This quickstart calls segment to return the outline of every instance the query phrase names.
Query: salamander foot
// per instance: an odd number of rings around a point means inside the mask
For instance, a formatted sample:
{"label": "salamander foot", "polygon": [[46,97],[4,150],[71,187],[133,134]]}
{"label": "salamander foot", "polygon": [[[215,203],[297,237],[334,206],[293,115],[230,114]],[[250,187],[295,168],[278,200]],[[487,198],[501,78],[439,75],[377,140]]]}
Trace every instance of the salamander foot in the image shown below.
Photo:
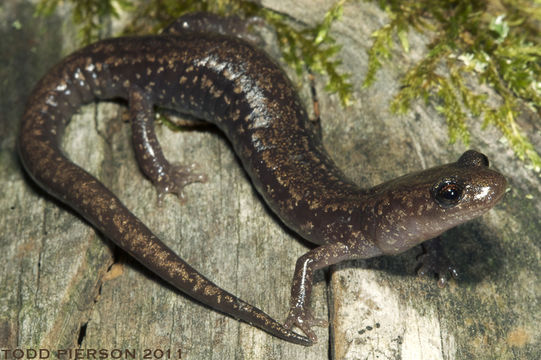
{"label": "salamander foot", "polygon": [[183,191],[184,187],[192,183],[203,183],[207,181],[207,176],[205,174],[197,172],[198,166],[197,164],[193,164],[185,165],[177,163],[173,163],[168,167],[168,171],[158,179],[155,183],[158,193],[158,205],[162,204],[164,196],[169,193],[176,194],[182,204],[187,200]]}
{"label": "salamander foot", "polygon": [[285,328],[290,329],[295,326],[302,330],[305,334],[314,344],[317,343],[317,337],[312,329],[310,329],[314,326],[323,327],[328,327],[328,321],[321,319],[317,319],[312,315],[310,310],[299,307],[291,307],[288,317],[284,325]]}
{"label": "salamander foot", "polygon": [[459,277],[457,270],[445,254],[442,247],[440,238],[438,237],[425,242],[421,245],[426,252],[418,256],[419,265],[417,271],[417,275],[424,276],[434,272],[438,278],[437,287],[444,288],[451,277],[455,279]]}

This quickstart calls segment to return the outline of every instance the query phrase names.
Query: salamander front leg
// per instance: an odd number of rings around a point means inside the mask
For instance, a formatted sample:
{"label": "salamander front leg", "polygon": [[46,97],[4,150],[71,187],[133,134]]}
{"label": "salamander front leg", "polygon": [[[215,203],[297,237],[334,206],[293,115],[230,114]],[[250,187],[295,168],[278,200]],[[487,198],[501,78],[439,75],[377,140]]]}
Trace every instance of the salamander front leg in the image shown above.
{"label": "salamander front leg", "polygon": [[129,110],[132,127],[132,139],[136,158],[140,167],[143,172],[152,182],[156,187],[158,191],[158,200],[160,204],[164,195],[168,193],[176,194],[182,202],[185,198],[183,188],[190,183],[206,181],[206,175],[195,172],[196,164],[184,165],[176,163],[171,164],[164,156],[163,152],[155,134],[154,127],[154,122],[155,114],[153,105],[148,96],[141,89],[134,89],[130,91],[129,100]]}
{"label": "salamander front leg", "polygon": [[418,268],[417,273],[422,276],[426,275],[429,273],[435,273],[438,278],[438,286],[441,288],[445,287],[448,281],[449,277],[456,279],[458,278],[458,272],[446,255],[441,244],[441,237],[436,237],[436,238],[426,241],[422,245],[424,252],[417,259],[420,264]]}
{"label": "salamander front leg", "polygon": [[312,290],[313,275],[316,270],[338,263],[344,260],[359,258],[359,254],[355,250],[355,246],[352,247],[344,243],[337,242],[323,245],[316,248],[303,255],[297,261],[291,291],[290,308],[288,316],[285,323],[285,327],[290,329],[292,326],[296,326],[302,330],[311,341],[317,342],[317,338],[314,332],[311,328],[315,326],[323,327],[328,326],[328,322],[324,320],[314,318],[310,309],[310,302]]}

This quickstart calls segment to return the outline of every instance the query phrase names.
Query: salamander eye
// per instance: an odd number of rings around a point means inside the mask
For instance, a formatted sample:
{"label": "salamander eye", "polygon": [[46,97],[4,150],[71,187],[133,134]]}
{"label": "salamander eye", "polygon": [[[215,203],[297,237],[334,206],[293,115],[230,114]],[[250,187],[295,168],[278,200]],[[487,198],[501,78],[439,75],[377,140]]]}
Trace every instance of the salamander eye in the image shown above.
{"label": "salamander eye", "polygon": [[442,207],[446,208],[451,207],[459,203],[462,197],[463,193],[463,187],[455,181],[451,180],[445,180],[438,184],[435,188],[434,192],[434,196],[436,200]]}

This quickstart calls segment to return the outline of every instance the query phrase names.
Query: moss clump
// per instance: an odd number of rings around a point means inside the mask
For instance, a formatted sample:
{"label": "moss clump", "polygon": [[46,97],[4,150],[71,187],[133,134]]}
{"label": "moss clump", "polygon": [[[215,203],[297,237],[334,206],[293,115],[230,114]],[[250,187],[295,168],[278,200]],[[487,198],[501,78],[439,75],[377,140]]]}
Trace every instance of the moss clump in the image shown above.
{"label": "moss clump", "polygon": [[[394,36],[398,37],[404,51],[409,51],[405,33],[412,28],[418,31],[429,31],[433,35],[427,56],[408,70],[402,80],[402,86],[391,105],[393,111],[403,113],[410,109],[412,101],[420,98],[434,105],[437,111],[443,114],[447,120],[451,143],[459,139],[467,145],[470,140],[466,122],[471,116],[483,118],[483,126],[496,126],[502,133],[518,157],[527,162],[538,173],[541,169],[541,158],[518,125],[516,119],[522,109],[538,113],[541,109],[541,46],[539,39],[541,16],[541,3],[537,0],[501,1],[477,0],[444,0],[436,2],[428,0],[379,0],[379,5],[389,13],[390,22],[373,33],[375,40],[370,51],[369,69],[365,81],[365,86],[372,84],[377,72],[392,55],[395,43]],[[486,95],[474,92],[470,87],[467,79],[476,79],[480,83],[489,84],[499,95],[501,100],[499,105],[490,105],[485,101]]]}
{"label": "moss clump", "polygon": [[[129,11],[133,10],[133,6],[130,0],[69,0],[73,7],[72,16],[74,23],[80,26],[79,35],[84,45],[94,41],[98,40],[100,31],[106,18],[111,17],[118,17],[119,14],[118,10]],[[62,0],[40,0],[35,11],[37,15],[50,15],[57,7]]]}
{"label": "moss clump", "polygon": [[351,96],[352,86],[349,80],[350,75],[342,73],[337,69],[342,62],[335,58],[341,47],[329,33],[332,23],[342,16],[343,4],[348,0],[340,0],[335,3],[326,13],[322,22],[313,27],[300,30],[293,29],[286,21],[285,16],[263,8],[256,15],[263,17],[266,21],[274,27],[279,40],[284,60],[294,67],[299,75],[308,69],[327,76],[328,80],[325,90],[338,95],[343,105],[348,105]]}

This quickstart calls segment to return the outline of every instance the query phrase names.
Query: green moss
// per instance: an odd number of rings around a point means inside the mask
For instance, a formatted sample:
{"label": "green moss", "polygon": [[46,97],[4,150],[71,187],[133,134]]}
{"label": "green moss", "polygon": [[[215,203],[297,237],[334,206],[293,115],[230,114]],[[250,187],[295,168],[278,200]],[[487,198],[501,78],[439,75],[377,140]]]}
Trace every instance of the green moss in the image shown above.
{"label": "green moss", "polygon": [[304,29],[299,31],[293,28],[289,25],[285,16],[271,11],[267,9],[263,9],[258,15],[262,17],[270,24],[274,27],[278,37],[284,59],[287,62],[295,68],[298,76],[308,69],[327,76],[328,82],[325,89],[331,93],[337,93],[343,105],[348,105],[351,96],[352,86],[349,80],[350,75],[342,73],[337,69],[342,62],[334,57],[340,51],[340,45],[336,44],[335,40],[329,33],[332,23],[341,17],[343,5],[347,0],[339,0],[327,12],[322,22],[313,27]]}
{"label": "green moss", "polygon": [[[83,44],[87,44],[98,39],[104,23],[104,19],[111,17],[118,17],[119,14],[117,10],[129,11],[133,9],[132,3],[128,0],[67,0],[73,7],[72,14],[73,22],[79,26],[79,34]],[[62,0],[40,0],[35,11],[37,15],[49,15],[54,11]]]}
{"label": "green moss", "polygon": [[[474,117],[482,119],[484,126],[494,126],[499,129],[519,159],[526,161],[538,173],[541,169],[541,158],[515,120],[524,107],[535,113],[541,111],[541,45],[539,41],[539,23],[541,19],[541,4],[538,0],[498,1],[444,0],[436,2],[429,0],[391,0],[385,1],[379,0],[378,4],[389,13],[390,22],[373,33],[375,39],[370,52],[369,68],[365,81],[365,87],[372,84],[378,71],[391,56],[395,46],[394,35],[398,38],[404,50],[408,50],[403,36],[411,28],[421,31],[430,31],[432,38],[427,55],[407,71],[402,80],[401,89],[396,95],[391,106],[393,111],[403,113],[410,109],[412,101],[421,98],[431,104],[447,119],[450,141],[461,140],[466,146],[469,142],[468,120]],[[500,95],[500,105],[490,105],[485,102],[485,95],[473,91],[470,86],[473,78],[475,82],[487,84]]]}

